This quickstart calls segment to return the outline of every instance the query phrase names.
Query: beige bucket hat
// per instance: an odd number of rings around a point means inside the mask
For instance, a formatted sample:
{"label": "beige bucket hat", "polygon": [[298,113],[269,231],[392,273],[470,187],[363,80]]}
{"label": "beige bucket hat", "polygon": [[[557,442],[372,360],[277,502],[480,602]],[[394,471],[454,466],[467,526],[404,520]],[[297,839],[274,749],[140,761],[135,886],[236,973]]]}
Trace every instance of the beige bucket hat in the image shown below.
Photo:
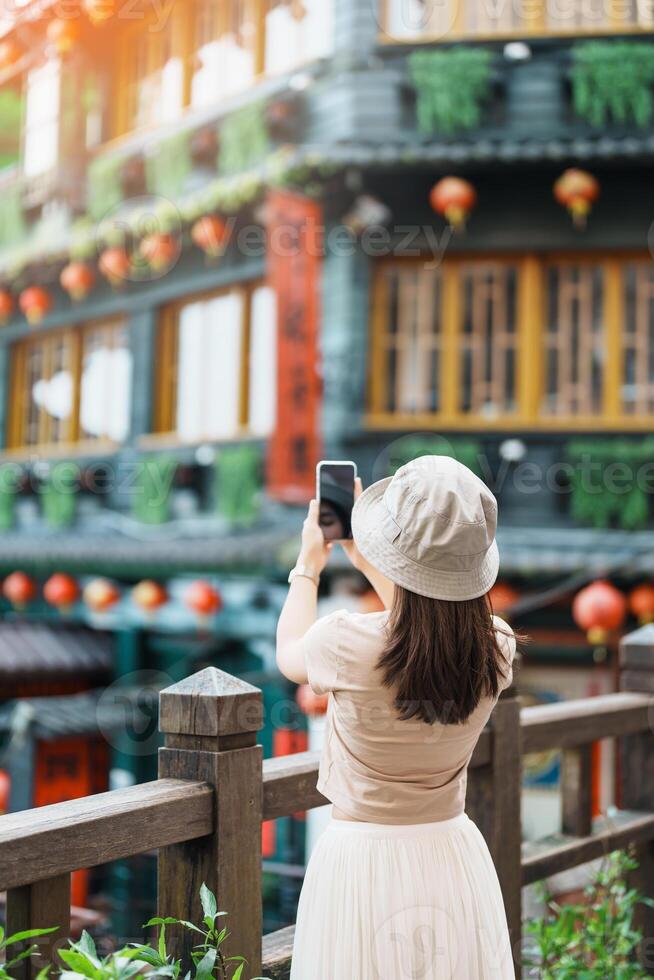
{"label": "beige bucket hat", "polygon": [[497,519],[497,502],[485,484],[464,465],[447,456],[421,456],[401,467],[393,477],[378,481],[360,495],[352,512],[352,530],[355,543],[363,557],[396,584],[419,595],[451,601],[463,601],[484,595],[496,581],[499,569],[499,555],[495,538]]}

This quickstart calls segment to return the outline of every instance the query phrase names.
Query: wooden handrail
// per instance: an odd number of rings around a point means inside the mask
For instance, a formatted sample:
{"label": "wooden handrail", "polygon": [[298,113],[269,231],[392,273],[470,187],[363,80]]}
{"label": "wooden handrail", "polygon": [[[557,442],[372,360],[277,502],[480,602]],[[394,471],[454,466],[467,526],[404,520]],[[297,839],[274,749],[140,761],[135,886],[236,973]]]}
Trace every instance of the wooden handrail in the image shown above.
{"label": "wooden handrail", "polygon": [[630,735],[649,730],[651,721],[654,717],[654,698],[645,694],[625,692],[523,708],[521,712],[522,746],[524,753],[539,752],[550,749],[571,747],[586,744],[602,738]]}
{"label": "wooden handrail", "polygon": [[84,868],[122,859],[160,847],[205,836],[211,833],[214,825],[212,788],[204,783],[170,779],[164,779],[128,788],[0,816],[0,891],[43,880]]}

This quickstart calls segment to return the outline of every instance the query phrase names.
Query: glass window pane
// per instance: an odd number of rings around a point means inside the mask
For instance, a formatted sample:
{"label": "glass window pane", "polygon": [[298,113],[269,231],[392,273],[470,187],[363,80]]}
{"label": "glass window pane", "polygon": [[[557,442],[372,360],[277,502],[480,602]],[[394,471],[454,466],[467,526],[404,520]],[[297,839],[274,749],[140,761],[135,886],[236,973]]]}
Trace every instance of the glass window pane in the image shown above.
{"label": "glass window pane", "polygon": [[28,73],[26,86],[25,123],[23,158],[23,168],[26,175],[32,177],[46,172],[55,166],[58,158],[59,132],[60,79],[61,73],[60,63],[56,60],[50,60],[44,65]]}
{"label": "glass window pane", "polygon": [[249,403],[248,407],[249,429],[256,435],[269,435],[274,428],[276,416],[277,372],[277,320],[276,293],[268,286],[253,290],[250,316],[249,375]]}
{"label": "glass window pane", "polygon": [[459,406],[461,411],[493,418],[516,411],[515,367],[517,271],[512,265],[480,262],[464,266],[461,273],[462,307],[461,340],[461,390]]}
{"label": "glass window pane", "polygon": [[122,323],[98,325],[86,331],[83,340],[83,357],[80,387],[80,426],[82,437],[92,439],[108,439],[115,442],[123,442],[128,438],[130,423],[132,376],[132,356],[128,343],[127,331]]}
{"label": "glass window pane", "polygon": [[624,318],[622,334],[623,340],[623,379],[621,395],[623,411],[628,415],[651,416],[654,411],[654,268],[651,261],[627,264],[623,273],[623,290]]}
{"label": "glass window pane", "polygon": [[605,332],[604,326],[603,271],[599,263],[575,264],[563,263],[549,267],[546,274],[546,320],[544,338],[544,353],[547,370],[543,410],[546,414],[561,416],[592,416],[602,412]]}

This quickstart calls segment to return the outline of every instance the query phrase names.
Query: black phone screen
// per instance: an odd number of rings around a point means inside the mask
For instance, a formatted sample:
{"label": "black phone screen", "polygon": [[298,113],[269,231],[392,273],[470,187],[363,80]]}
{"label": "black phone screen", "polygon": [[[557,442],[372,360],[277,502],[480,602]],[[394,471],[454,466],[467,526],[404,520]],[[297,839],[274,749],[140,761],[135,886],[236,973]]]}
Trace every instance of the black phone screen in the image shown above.
{"label": "black phone screen", "polygon": [[325,462],[320,464],[318,475],[319,522],[326,541],[333,541],[351,538],[351,515],[354,503],[355,466],[350,463],[333,463]]}

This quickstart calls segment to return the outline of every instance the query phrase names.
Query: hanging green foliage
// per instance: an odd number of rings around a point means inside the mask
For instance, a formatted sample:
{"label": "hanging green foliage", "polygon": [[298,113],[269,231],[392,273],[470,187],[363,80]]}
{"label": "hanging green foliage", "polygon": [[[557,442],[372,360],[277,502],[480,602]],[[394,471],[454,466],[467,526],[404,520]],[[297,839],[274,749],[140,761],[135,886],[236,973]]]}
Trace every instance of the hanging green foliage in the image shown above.
{"label": "hanging green foliage", "polygon": [[190,150],[190,131],[182,131],[164,140],[158,144],[154,153],[146,158],[146,182],[147,190],[151,193],[174,199],[183,191],[187,179],[192,169],[192,162]]}
{"label": "hanging green foliage", "polygon": [[0,91],[0,131],[2,138],[0,152],[0,169],[14,165],[18,162],[20,154],[20,144],[21,126],[23,111],[23,100],[20,94],[13,89],[7,88]]}
{"label": "hanging green foliage", "polygon": [[258,446],[244,444],[239,446],[227,447],[221,450],[216,469],[216,497],[218,512],[232,523],[247,527],[255,521],[259,513],[262,484],[262,466],[261,451]]}
{"label": "hanging green foliage", "polygon": [[490,91],[493,55],[490,51],[480,48],[457,47],[444,51],[417,51],[409,56],[409,72],[417,97],[417,123],[419,132],[427,136],[436,133],[449,134],[479,126],[484,102]]}
{"label": "hanging green foliage", "polygon": [[90,162],[87,173],[87,207],[89,215],[94,221],[98,221],[105,217],[111,210],[120,204],[123,199],[121,176],[123,162],[120,158],[114,157],[101,156]]}
{"label": "hanging green foliage", "polygon": [[0,196],[0,247],[5,247],[21,241],[27,233],[27,226],[22,205],[21,187],[14,185],[5,188]]}
{"label": "hanging green foliage", "polygon": [[163,524],[169,519],[170,494],[177,464],[176,458],[169,456],[147,456],[139,461],[133,492],[133,502],[132,511],[134,516],[144,524]]}
{"label": "hanging green foliage", "polygon": [[5,531],[10,530],[13,526],[14,520],[16,496],[18,488],[18,475],[16,470],[10,466],[4,466],[0,472],[0,531]]}
{"label": "hanging green foliage", "polygon": [[[647,487],[652,484],[654,475],[654,437],[638,440],[610,439],[588,440],[575,440],[566,446],[566,457],[570,465],[571,499],[571,514],[581,524],[603,529],[616,526],[628,530],[638,530],[646,527],[650,521],[650,501]],[[648,481],[645,467],[650,471]]]}
{"label": "hanging green foliage", "polygon": [[391,443],[387,450],[387,458],[384,463],[388,476],[393,475],[397,469],[415,458],[426,455],[442,455],[451,457],[469,468],[477,475],[483,478],[481,463],[482,453],[480,442],[470,439],[449,439],[436,435],[408,435],[399,438]]}
{"label": "hanging green foliage", "polygon": [[652,120],[654,104],[653,98],[654,72],[654,45],[645,43],[611,41],[593,41],[576,44],[573,49],[572,86],[574,111],[594,126],[602,127],[611,122],[621,124],[634,123],[640,128],[646,128]]}
{"label": "hanging green foliage", "polygon": [[78,470],[75,464],[63,461],[54,465],[41,488],[41,503],[43,517],[47,525],[53,528],[63,528],[71,526],[74,522],[76,514],[78,481]]}
{"label": "hanging green foliage", "polygon": [[220,129],[220,149],[218,163],[218,171],[222,174],[235,174],[261,161],[270,150],[270,140],[265,119],[265,108],[263,103],[257,102],[231,113],[223,122]]}

